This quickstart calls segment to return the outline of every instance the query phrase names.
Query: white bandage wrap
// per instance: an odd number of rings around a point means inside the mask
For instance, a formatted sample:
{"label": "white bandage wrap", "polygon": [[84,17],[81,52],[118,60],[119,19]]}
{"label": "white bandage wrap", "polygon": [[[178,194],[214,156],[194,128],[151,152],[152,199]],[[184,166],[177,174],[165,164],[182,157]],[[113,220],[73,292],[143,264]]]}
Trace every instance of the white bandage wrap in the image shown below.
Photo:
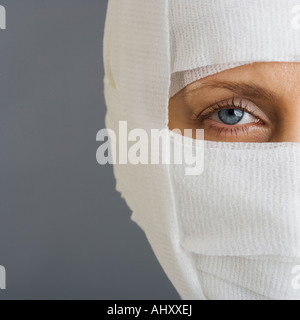
{"label": "white bandage wrap", "polygon": [[[292,268],[298,261],[300,249],[299,244],[300,225],[299,148],[297,144],[286,143],[274,144],[237,144],[206,142],[205,147],[205,167],[202,176],[183,176],[182,167],[174,165],[114,165],[116,187],[133,212],[132,218],[144,231],[155,254],[167,275],[183,299],[299,299],[299,292],[292,287]],[[151,129],[168,129],[168,106],[169,98],[189,83],[214,73],[245,64],[262,61],[300,62],[300,32],[292,22],[295,17],[294,7],[299,3],[295,0],[155,0],[150,1],[132,0],[109,0],[104,40],[104,63],[105,67],[104,90],[107,105],[106,126],[118,132],[119,121],[128,120],[128,129],[141,128],[150,133]]]}
{"label": "white bandage wrap", "polygon": [[[300,290],[296,290],[292,285],[294,276],[293,268],[300,263],[300,143],[226,143],[205,141],[204,150],[205,165],[203,173],[199,176],[186,176],[184,166],[174,164],[170,166],[171,183],[173,190],[180,245],[192,255],[195,267],[198,271],[199,281],[202,285],[203,294],[209,299],[300,299]],[[175,135],[171,143],[183,149],[182,136]],[[184,149],[195,154],[195,150]],[[201,142],[199,148],[203,148]]]}

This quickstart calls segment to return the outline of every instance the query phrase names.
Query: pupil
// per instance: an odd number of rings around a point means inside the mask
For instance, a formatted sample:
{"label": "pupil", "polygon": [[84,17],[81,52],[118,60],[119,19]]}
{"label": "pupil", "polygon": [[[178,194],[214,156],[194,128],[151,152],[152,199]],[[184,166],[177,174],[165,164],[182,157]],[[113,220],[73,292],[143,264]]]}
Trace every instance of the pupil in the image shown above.
{"label": "pupil", "polygon": [[219,119],[225,124],[232,125],[239,123],[242,119],[244,115],[244,111],[243,111],[239,109],[226,109],[218,112]]}

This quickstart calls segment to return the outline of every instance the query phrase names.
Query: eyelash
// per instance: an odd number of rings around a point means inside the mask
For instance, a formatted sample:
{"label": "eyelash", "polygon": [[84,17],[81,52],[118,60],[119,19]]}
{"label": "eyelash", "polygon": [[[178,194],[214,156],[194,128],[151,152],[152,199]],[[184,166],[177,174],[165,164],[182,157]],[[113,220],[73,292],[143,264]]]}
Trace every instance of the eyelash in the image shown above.
{"label": "eyelash", "polygon": [[248,109],[247,105],[245,106],[244,107],[242,103],[243,101],[242,97],[240,100],[240,103],[237,105],[234,100],[235,99],[234,96],[231,100],[230,104],[229,102],[230,100],[225,101],[223,102],[228,104],[224,105],[220,105],[220,102],[213,105],[207,108],[208,110],[211,109],[213,109],[208,114],[202,115],[202,113],[198,114],[194,120],[198,120],[202,121],[208,118],[214,113],[222,110],[231,109],[238,109],[249,113],[254,116],[250,110]]}
{"label": "eyelash", "polygon": [[244,135],[248,135],[249,133],[249,127],[245,126],[244,127],[228,128],[222,127],[224,128],[219,128],[213,124],[209,126],[209,130],[213,130],[217,131],[217,137],[219,137],[223,131],[225,136],[230,130],[230,134],[233,135],[234,135],[235,133],[236,137],[241,130]]}
{"label": "eyelash", "polygon": [[[230,102],[230,99],[224,101],[222,105],[220,105],[220,102],[213,105],[207,108],[208,110],[210,109],[212,110],[208,114],[202,115],[202,113],[198,114],[199,115],[193,114],[197,117],[192,120],[196,121],[200,121],[202,122],[216,112],[223,110],[230,109],[237,109],[241,110],[250,114],[254,117],[258,118],[258,122],[264,123],[263,122],[262,120],[261,120],[248,109],[248,105],[243,105],[243,100],[241,97],[239,104],[236,104],[235,99],[235,97],[233,97]],[[209,130],[213,130],[213,129],[217,131],[217,136],[219,136],[223,132],[226,136],[230,131],[231,135],[236,135],[237,137],[240,131],[246,135],[248,135],[249,131],[249,126],[246,125],[242,126],[234,127],[234,125],[233,125],[226,127],[226,124],[221,128],[213,124],[209,125]]]}

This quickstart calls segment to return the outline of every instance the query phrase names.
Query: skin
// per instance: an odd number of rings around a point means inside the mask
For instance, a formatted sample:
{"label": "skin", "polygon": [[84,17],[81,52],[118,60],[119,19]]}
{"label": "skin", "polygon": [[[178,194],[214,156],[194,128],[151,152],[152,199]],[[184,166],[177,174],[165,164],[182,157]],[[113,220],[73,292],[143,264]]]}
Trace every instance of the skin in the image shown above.
{"label": "skin", "polygon": [[[204,129],[204,140],[231,142],[300,142],[300,63],[278,62],[260,62],[227,70],[199,80],[188,85],[169,100],[169,130],[179,129],[183,133],[183,129],[193,129],[193,138],[197,138],[195,129]],[[232,125],[222,122],[218,112],[225,109],[235,110],[244,112],[242,122]]]}

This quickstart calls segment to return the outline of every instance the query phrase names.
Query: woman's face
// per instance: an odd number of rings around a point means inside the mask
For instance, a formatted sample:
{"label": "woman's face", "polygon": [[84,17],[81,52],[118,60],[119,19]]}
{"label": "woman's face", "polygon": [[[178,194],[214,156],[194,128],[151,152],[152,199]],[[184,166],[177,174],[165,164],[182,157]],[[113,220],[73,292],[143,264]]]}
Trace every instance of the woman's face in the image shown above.
{"label": "woman's face", "polygon": [[262,62],[235,68],[207,77],[192,83],[187,86],[169,100],[169,130],[180,129],[182,133],[184,129],[193,129],[195,139],[195,129],[204,129],[205,140],[232,142],[300,142],[300,63]]}

